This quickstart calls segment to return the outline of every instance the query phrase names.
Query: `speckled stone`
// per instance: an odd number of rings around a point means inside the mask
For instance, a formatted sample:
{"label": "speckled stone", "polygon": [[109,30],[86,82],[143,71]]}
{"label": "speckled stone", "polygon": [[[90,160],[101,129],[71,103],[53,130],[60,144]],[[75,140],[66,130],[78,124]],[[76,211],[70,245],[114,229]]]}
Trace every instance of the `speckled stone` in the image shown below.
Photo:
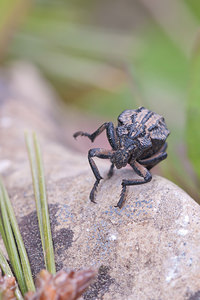
{"label": "speckled stone", "polygon": [[99,277],[97,281],[85,295],[83,299],[188,299],[200,289],[200,236],[199,227],[200,211],[199,207],[188,195],[166,179],[154,175],[152,182],[145,185],[129,188],[126,203],[121,210],[114,207],[119,197],[121,189],[120,183],[122,179],[135,177],[131,170],[123,170],[118,172],[109,180],[105,180],[100,186],[97,196],[97,204],[90,203],[88,196],[94,180],[90,169],[72,178],[63,178],[51,183],[51,191],[48,199],[55,209],[52,218],[54,230],[54,239],[57,256],[57,264],[61,260],[64,267],[77,269],[84,266],[93,266],[99,268]]}
{"label": "speckled stone", "polygon": [[[129,187],[125,204],[121,210],[115,207],[121,191],[121,179],[137,177],[131,170],[123,170],[117,171],[112,178],[103,180],[99,187],[96,200],[97,204],[91,203],[88,198],[94,179],[90,169],[84,170],[84,165],[78,170],[78,166],[72,171],[73,177],[70,173],[71,165],[65,162],[66,176],[61,178],[57,172],[58,180],[54,171],[48,171],[47,186],[53,235],[56,257],[57,268],[78,269],[84,267],[92,266],[99,269],[99,274],[96,281],[84,295],[84,299],[191,299],[200,289],[200,233],[199,229],[200,211],[199,206],[183,191],[167,180],[155,175],[150,183],[139,186]],[[29,196],[24,198],[19,195],[18,206],[17,210],[24,210],[24,216],[19,219],[24,238],[27,232],[26,244],[35,274],[42,266],[41,254],[41,248],[37,226],[35,209],[31,209],[31,213],[26,213],[25,202],[32,206],[34,202],[29,184]],[[102,173],[106,175],[106,166],[101,166]],[[70,162],[76,157],[72,153]],[[73,174],[76,169],[77,174]]]}
{"label": "speckled stone", "polygon": [[[100,160],[96,160],[104,179],[99,186],[95,205],[89,201],[89,194],[94,182],[94,177],[87,161],[87,155],[82,156],[70,151],[59,143],[58,137],[61,129],[52,119],[54,112],[54,106],[40,93],[39,99],[46,99],[42,103],[42,110],[38,102],[30,97],[27,89],[26,93],[18,91],[18,98],[13,97],[1,103],[0,130],[1,146],[0,170],[9,192],[31,263],[34,277],[44,265],[36,215],[30,169],[23,136],[24,129],[33,129],[37,131],[41,141],[41,147],[43,153],[53,239],[54,243],[57,269],[77,269],[91,266],[98,269],[98,276],[88,291],[84,294],[83,299],[92,300],[98,299],[111,300],[163,300],[176,299],[195,300],[199,299],[200,291],[200,206],[177,186],[163,178],[154,175],[151,182],[140,186],[128,187],[127,198],[125,204],[121,210],[115,207],[120,195],[122,179],[137,177],[132,170],[128,169],[117,170],[111,179],[105,178],[110,165]],[[40,85],[30,73],[26,81],[31,81],[36,90],[40,90]],[[14,81],[19,89],[20,79]]]}

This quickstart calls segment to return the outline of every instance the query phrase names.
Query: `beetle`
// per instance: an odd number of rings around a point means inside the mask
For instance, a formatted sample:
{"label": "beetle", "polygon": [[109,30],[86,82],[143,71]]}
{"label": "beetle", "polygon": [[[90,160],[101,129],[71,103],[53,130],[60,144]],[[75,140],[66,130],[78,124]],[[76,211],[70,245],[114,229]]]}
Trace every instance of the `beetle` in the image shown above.
{"label": "beetle", "polygon": [[93,142],[97,136],[101,134],[105,129],[106,131],[108,140],[112,149],[113,150],[107,150],[99,148],[90,149],[88,153],[88,160],[96,180],[90,194],[90,200],[95,203],[95,194],[100,181],[102,178],[96,165],[93,158],[96,157],[104,159],[110,159],[111,163],[110,169],[108,173],[108,178],[112,177],[114,167],[119,169],[129,164],[138,175],[142,177],[142,179],[122,180],[122,188],[119,201],[116,206],[117,207],[121,208],[124,202],[127,186],[143,184],[151,181],[152,177],[150,169],[163,160],[167,158],[167,152],[166,154],[167,145],[166,140],[170,132],[167,128],[164,118],[158,114],[143,107],[133,110],[126,110],[121,113],[118,118],[118,126],[115,128],[112,122],[107,122],[101,125],[96,131],[91,134],[81,131],[74,133],[74,138],[81,136],[86,136]]}

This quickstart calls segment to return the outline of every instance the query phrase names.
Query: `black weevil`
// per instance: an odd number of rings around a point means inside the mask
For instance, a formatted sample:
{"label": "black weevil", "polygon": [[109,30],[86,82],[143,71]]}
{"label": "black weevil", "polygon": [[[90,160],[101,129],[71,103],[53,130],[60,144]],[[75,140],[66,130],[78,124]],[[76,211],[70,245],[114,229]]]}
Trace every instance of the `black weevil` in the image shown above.
{"label": "black weevil", "polygon": [[121,113],[118,118],[118,126],[115,128],[112,122],[107,122],[100,126],[94,133],[90,134],[85,132],[79,131],[74,134],[74,139],[78,136],[86,136],[93,142],[97,136],[103,132],[106,129],[108,140],[113,150],[107,150],[99,148],[90,149],[88,153],[88,159],[96,180],[90,194],[90,200],[94,203],[95,194],[98,184],[102,178],[96,165],[92,157],[96,157],[104,159],[110,159],[112,164],[108,173],[109,179],[113,174],[114,165],[118,169],[119,169],[129,164],[139,176],[143,177],[144,179],[122,180],[122,189],[120,198],[117,204],[117,207],[121,208],[125,199],[126,187],[130,185],[144,184],[152,180],[152,176],[149,170],[167,157],[166,149],[167,147],[166,139],[170,133],[167,128],[163,117],[141,106],[139,109],[133,110],[126,110]]}

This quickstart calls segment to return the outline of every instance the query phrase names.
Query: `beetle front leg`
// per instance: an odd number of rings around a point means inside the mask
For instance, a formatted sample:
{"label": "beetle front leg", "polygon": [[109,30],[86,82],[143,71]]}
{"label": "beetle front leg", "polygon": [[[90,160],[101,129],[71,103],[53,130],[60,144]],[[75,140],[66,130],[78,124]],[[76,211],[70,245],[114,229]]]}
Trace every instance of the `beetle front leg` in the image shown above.
{"label": "beetle front leg", "polygon": [[75,138],[79,136],[86,136],[93,142],[98,135],[100,135],[106,128],[107,136],[108,140],[112,148],[115,150],[117,149],[117,140],[113,123],[111,122],[107,122],[103,124],[93,133],[91,134],[81,131],[77,131],[79,132],[74,133],[73,137]]}
{"label": "beetle front leg", "polygon": [[148,169],[141,165],[136,161],[135,162],[131,162],[130,164],[138,175],[142,177],[143,177],[143,179],[127,180],[123,180],[122,183],[122,189],[120,197],[120,199],[118,202],[116,207],[117,207],[121,208],[125,199],[126,189],[127,186],[133,185],[137,185],[146,183],[152,180],[152,176]]}
{"label": "beetle front leg", "polygon": [[90,194],[90,199],[92,202],[96,202],[94,201],[95,197],[95,194],[99,183],[102,178],[96,165],[93,159],[93,157],[96,157],[104,159],[110,159],[112,156],[112,151],[107,150],[99,148],[95,148],[90,150],[89,149],[88,156],[89,163],[91,167],[91,168],[96,179],[96,182],[95,182]]}

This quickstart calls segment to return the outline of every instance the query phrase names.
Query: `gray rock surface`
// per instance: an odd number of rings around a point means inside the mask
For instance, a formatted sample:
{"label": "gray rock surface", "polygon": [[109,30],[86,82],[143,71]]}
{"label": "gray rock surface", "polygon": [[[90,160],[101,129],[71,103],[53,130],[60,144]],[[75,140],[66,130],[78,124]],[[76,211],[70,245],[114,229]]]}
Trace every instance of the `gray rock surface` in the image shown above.
{"label": "gray rock surface", "polygon": [[[100,160],[97,162],[104,177],[99,187],[95,205],[89,201],[89,193],[94,182],[94,178],[87,161],[87,155],[81,156],[60,145],[58,137],[61,129],[52,117],[54,113],[54,104],[50,104],[46,96],[46,92],[42,93],[34,74],[30,69],[28,79],[33,89],[40,90],[40,101],[33,100],[26,94],[18,92],[18,99],[13,96],[1,102],[0,131],[1,142],[0,149],[0,169],[10,195],[17,217],[31,262],[32,269],[35,275],[43,267],[42,250],[39,236],[30,169],[23,136],[24,129],[33,129],[37,131],[40,138],[44,161],[48,196],[57,268],[76,269],[92,266],[99,269],[98,275],[95,282],[84,295],[82,299],[103,299],[108,300],[135,299],[139,300],[200,299],[200,231],[199,227],[200,213],[199,205],[177,186],[162,177],[154,176],[150,183],[139,186],[129,187],[125,204],[121,210],[114,207],[118,201],[121,190],[121,181],[125,178],[132,178],[136,176],[131,169],[117,170],[111,179],[105,179],[109,164]],[[20,78],[15,73],[14,82],[18,82],[19,87]],[[43,99],[42,110],[39,105]]]}

